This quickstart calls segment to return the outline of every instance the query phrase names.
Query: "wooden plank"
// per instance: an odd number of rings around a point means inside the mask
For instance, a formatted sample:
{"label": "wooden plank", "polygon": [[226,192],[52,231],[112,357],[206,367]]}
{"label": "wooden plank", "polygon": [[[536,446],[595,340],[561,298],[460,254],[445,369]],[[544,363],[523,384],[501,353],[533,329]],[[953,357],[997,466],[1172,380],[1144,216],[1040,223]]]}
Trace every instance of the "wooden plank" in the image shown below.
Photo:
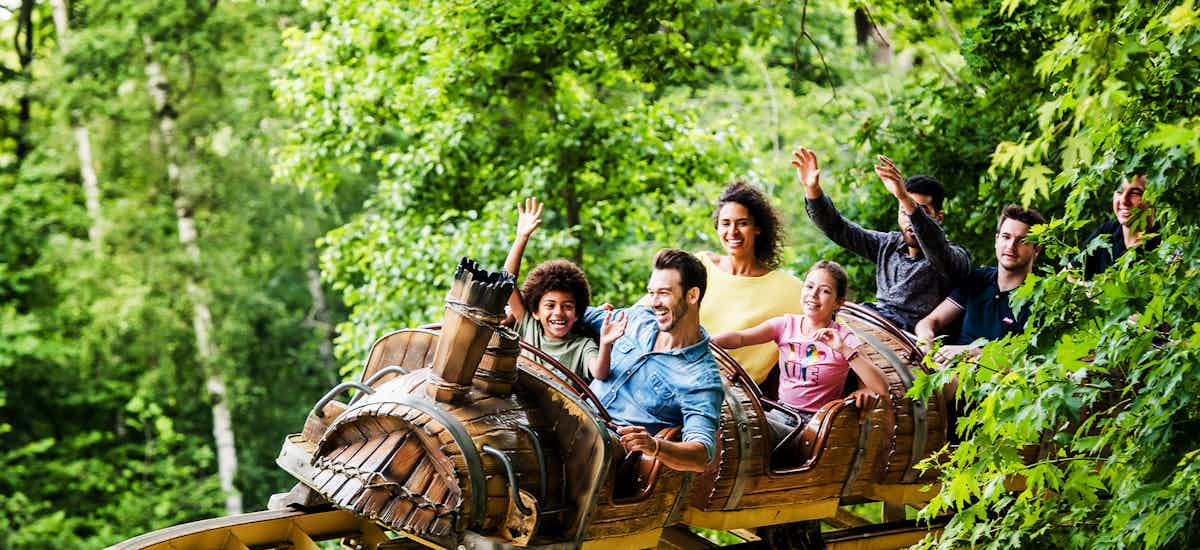
{"label": "wooden plank", "polygon": [[[313,485],[318,491],[324,495],[330,495],[336,492],[350,477],[338,472],[329,466],[316,465],[322,472],[315,477]],[[337,453],[333,454],[328,461],[331,465],[340,463],[343,457],[347,458],[351,456],[368,443],[366,440],[361,440],[352,445],[340,448]]]}
{"label": "wooden plank", "polygon": [[[430,523],[434,520],[436,513],[433,509],[418,507],[414,511],[406,521],[406,530],[411,530],[417,533],[426,533]],[[435,476],[431,479],[430,483],[423,492],[424,496],[429,500],[433,502],[441,502],[442,499],[449,491],[444,479],[439,476]]]}
{"label": "wooden plank", "polygon": [[748,493],[742,497],[742,506],[750,508],[769,506],[783,502],[803,502],[831,498],[840,495],[843,480],[835,480],[822,485],[814,485],[770,491]]}
{"label": "wooden plank", "polygon": [[421,440],[416,434],[409,434],[397,448],[382,472],[390,480],[400,483],[406,482],[420,460],[425,456],[426,452]]}
{"label": "wooden plank", "polygon": [[802,502],[777,500],[773,505],[729,511],[716,511],[708,512],[690,508],[684,511],[682,522],[694,526],[722,530],[755,527],[830,517],[834,515],[838,506],[838,498],[814,499]]}
{"label": "wooden plank", "polygon": [[[345,461],[338,461],[347,468],[359,471],[363,471],[368,460],[377,454],[385,455],[389,454],[392,448],[383,446],[390,441],[395,442],[391,435],[383,432],[378,432]],[[330,500],[347,506],[352,500],[361,491],[368,480],[361,474],[348,476],[347,480],[335,493],[328,493]],[[373,424],[377,430],[380,429],[378,423],[367,419],[363,419],[353,424],[358,425]],[[381,456],[376,459],[381,462],[384,458]],[[402,434],[395,433],[398,439]],[[366,469],[366,471],[374,471],[374,469]]]}
{"label": "wooden plank", "polygon": [[[422,455],[414,471],[402,485],[413,493],[423,494],[435,474],[435,469],[425,455]],[[401,498],[396,498],[389,503],[389,507],[385,509],[381,515],[381,519],[386,524],[392,526],[402,526],[415,508],[413,501]]]}

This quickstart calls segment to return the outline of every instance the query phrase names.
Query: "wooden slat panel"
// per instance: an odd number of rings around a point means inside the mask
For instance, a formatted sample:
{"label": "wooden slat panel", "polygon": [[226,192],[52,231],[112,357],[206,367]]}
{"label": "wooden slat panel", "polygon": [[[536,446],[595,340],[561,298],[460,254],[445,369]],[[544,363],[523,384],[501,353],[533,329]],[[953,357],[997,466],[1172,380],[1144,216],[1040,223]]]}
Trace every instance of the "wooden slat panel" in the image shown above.
{"label": "wooden slat panel", "polygon": [[781,489],[772,491],[748,493],[742,497],[742,508],[749,508],[775,506],[781,503],[813,501],[838,496],[842,488],[842,479],[834,482],[816,485]]}
{"label": "wooden slat panel", "polygon": [[[330,469],[317,467],[321,469],[321,473],[314,477],[313,484],[323,494],[327,495],[332,491],[340,487],[341,483],[345,481],[345,476],[337,473]],[[327,456],[328,460],[336,461],[342,458],[351,456],[368,442],[365,440],[360,440],[353,444],[336,448],[335,451]],[[336,487],[332,486],[335,477],[341,480],[336,482]]]}

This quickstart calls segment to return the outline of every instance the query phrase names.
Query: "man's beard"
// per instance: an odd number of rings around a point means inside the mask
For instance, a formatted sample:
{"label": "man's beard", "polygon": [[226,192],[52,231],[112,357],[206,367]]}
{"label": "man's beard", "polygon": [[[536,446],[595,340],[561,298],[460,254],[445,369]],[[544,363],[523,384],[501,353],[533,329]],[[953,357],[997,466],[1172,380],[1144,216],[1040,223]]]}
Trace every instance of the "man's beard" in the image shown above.
{"label": "man's beard", "polygon": [[659,328],[660,332],[671,332],[683,316],[687,314],[688,310],[688,305],[686,301],[682,301],[675,307],[671,308],[667,308],[670,313],[670,319],[665,327],[660,323]]}

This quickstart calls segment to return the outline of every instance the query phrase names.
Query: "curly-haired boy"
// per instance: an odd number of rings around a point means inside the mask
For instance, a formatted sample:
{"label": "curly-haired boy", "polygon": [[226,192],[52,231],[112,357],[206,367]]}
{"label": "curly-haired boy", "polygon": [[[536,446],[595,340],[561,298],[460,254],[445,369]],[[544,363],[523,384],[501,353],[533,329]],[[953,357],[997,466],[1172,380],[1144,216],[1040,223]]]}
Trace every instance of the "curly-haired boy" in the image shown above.
{"label": "curly-haired boy", "polygon": [[[516,288],[509,300],[510,309],[516,320],[516,328],[522,339],[548,353],[585,380],[590,380],[598,367],[599,345],[578,322],[590,301],[590,289],[586,276],[578,266],[564,258],[541,263],[531,271],[518,291]],[[524,205],[518,204],[518,219],[515,238],[503,268],[516,276],[519,272],[521,259],[529,238],[540,224],[543,206],[537,199],[527,198]]]}

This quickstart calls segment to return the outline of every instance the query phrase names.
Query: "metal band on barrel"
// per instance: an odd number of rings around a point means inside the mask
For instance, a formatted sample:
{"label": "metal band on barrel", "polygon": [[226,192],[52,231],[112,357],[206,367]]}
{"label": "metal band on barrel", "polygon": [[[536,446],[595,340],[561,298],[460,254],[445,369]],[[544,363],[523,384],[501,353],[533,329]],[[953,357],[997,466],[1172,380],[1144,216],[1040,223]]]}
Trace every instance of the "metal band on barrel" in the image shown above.
{"label": "metal band on barrel", "polygon": [[743,494],[747,482],[750,476],[751,458],[751,436],[747,417],[745,411],[736,395],[733,394],[733,386],[729,384],[723,384],[725,396],[725,401],[729,408],[738,432],[739,456],[736,476],[724,509],[728,510],[736,508]]}
{"label": "metal band on barrel", "polygon": [[[902,478],[905,483],[915,481],[917,473],[915,466],[925,453],[927,433],[927,406],[922,400],[910,399],[912,404],[914,425],[913,442],[909,464]],[[873,347],[892,364],[906,389],[912,387],[914,378],[908,364],[899,358],[892,349],[867,332],[858,330],[851,326],[852,332],[862,340],[868,343]]]}

